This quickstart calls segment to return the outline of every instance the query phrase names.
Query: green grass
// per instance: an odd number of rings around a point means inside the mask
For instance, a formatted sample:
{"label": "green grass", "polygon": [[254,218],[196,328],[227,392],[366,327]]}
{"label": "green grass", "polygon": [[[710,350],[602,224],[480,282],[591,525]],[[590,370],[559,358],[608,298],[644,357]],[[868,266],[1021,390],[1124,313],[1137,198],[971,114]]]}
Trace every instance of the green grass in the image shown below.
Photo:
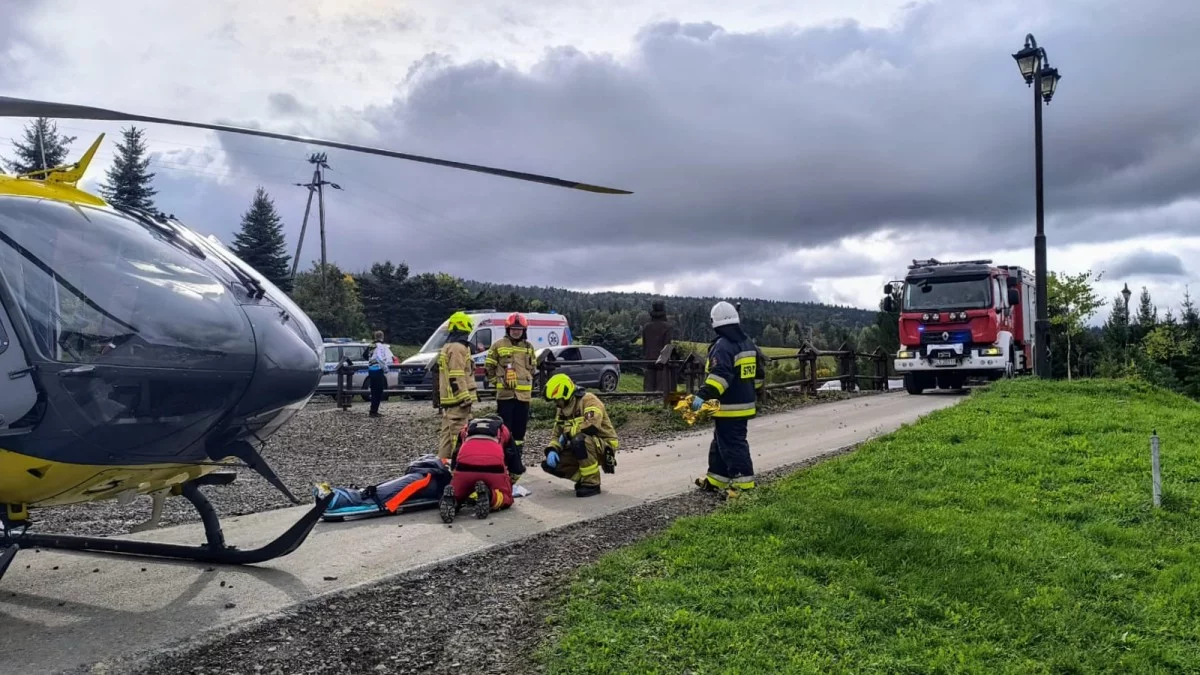
{"label": "green grass", "polygon": [[644,383],[644,378],[642,374],[626,373],[622,373],[619,380],[617,392],[638,392],[642,391]]}
{"label": "green grass", "polygon": [[[1019,380],[1003,382],[844,456],[802,471],[710,516],[678,520],[666,533],[608,556],[579,573],[552,618],[554,637],[536,656],[549,673],[684,673],[977,672],[983,673],[1192,672],[1200,671],[1200,525],[1196,505],[1200,497],[1200,404],[1135,383],[1088,381],[1057,383]],[[1164,506],[1151,510],[1148,437],[1154,427],[1162,437]]]}

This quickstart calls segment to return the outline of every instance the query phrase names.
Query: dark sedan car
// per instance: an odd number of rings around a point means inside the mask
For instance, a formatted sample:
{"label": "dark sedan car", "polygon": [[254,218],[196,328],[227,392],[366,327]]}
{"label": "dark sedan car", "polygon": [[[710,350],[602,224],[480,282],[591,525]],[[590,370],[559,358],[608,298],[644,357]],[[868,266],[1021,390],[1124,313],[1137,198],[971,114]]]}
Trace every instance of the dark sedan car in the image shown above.
{"label": "dark sedan car", "polygon": [[[553,355],[556,365],[552,373],[564,372],[578,385],[607,392],[617,391],[620,375],[620,366],[615,356],[604,348],[592,345],[570,345],[545,348],[537,351],[538,359],[542,357],[543,352],[549,352]],[[588,363],[600,360],[602,363]]]}

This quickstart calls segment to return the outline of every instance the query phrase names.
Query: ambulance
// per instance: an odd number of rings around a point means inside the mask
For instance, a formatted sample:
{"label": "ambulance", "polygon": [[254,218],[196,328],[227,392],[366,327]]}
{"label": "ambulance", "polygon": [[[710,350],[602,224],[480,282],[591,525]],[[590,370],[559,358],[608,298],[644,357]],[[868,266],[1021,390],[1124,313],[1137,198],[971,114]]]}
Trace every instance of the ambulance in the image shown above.
{"label": "ambulance", "polygon": [[[440,348],[445,344],[449,334],[447,323],[443,322],[428,339],[417,354],[401,362],[399,367],[397,387],[401,393],[422,397],[429,395],[437,388],[430,368],[435,364]],[[469,337],[475,366],[476,379],[481,388],[485,388],[484,365],[486,354],[493,342],[505,335],[505,321],[512,312],[500,312],[491,309],[467,312],[475,326]],[[555,312],[523,314],[528,322],[527,337],[535,350],[547,347],[571,344],[572,338],[569,323],[566,317]]]}

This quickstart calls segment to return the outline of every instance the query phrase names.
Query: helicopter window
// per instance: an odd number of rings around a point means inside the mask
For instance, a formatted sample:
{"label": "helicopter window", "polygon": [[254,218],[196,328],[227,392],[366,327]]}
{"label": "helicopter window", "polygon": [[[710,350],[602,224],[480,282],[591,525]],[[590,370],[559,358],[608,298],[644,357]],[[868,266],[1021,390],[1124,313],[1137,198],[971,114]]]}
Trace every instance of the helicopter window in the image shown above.
{"label": "helicopter window", "polygon": [[165,358],[178,368],[246,349],[244,318],[228,291],[196,259],[135,220],[105,210],[16,197],[3,199],[5,208],[0,213],[0,277],[12,293],[32,330],[36,349],[46,358],[66,362],[102,362],[129,365],[161,364]]}

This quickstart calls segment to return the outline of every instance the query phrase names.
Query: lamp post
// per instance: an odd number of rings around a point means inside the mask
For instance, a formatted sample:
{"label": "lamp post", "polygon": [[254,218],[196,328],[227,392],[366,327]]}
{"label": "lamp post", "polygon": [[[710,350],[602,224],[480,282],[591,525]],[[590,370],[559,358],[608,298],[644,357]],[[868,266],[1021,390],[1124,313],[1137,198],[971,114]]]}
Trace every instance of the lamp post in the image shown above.
{"label": "lamp post", "polygon": [[1130,320],[1129,305],[1130,298],[1132,294],[1126,282],[1121,293],[1124,299],[1125,312],[1124,323],[1124,348],[1127,364],[1127,369],[1129,366],[1129,355],[1128,351],[1129,331]]}
{"label": "lamp post", "polygon": [[1057,69],[1050,67],[1045,50],[1038,46],[1032,34],[1027,34],[1024,48],[1013,55],[1027,84],[1033,88],[1034,98],[1036,213],[1035,258],[1036,307],[1035,334],[1035,374],[1042,378],[1050,378],[1049,357],[1049,323],[1048,316],[1046,254],[1044,226],[1042,118],[1042,105],[1050,102],[1060,76]]}

